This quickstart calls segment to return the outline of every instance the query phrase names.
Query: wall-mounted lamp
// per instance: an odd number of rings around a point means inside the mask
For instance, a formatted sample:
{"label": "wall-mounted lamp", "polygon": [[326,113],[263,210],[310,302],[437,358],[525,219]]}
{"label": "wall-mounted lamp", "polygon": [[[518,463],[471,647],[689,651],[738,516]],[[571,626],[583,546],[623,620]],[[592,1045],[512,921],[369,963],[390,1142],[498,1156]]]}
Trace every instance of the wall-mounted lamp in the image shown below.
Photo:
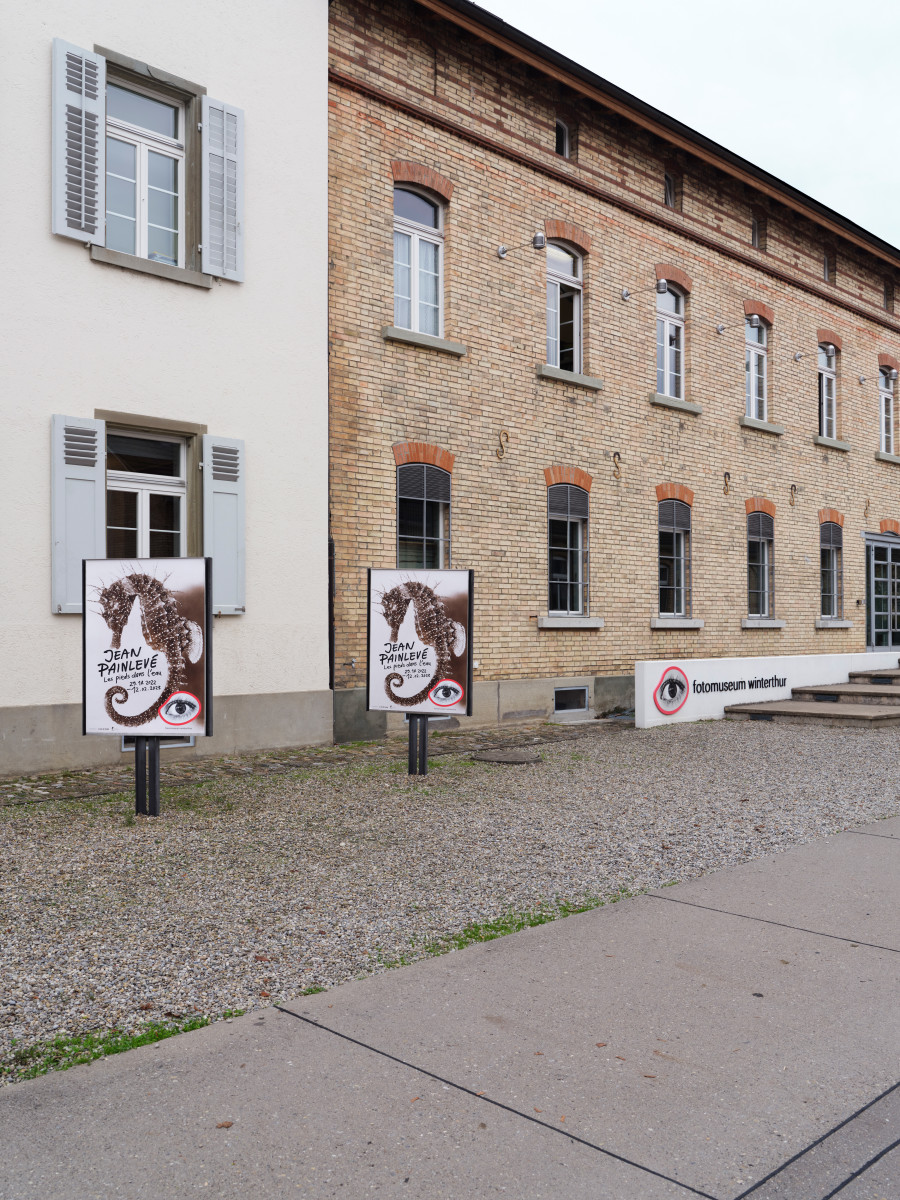
{"label": "wall-mounted lamp", "polygon": [[863,375],[859,375],[858,377],[860,385],[864,385],[866,381],[866,377]]}
{"label": "wall-mounted lamp", "polygon": [[498,258],[505,259],[510,250],[515,250],[523,248],[530,245],[537,250],[543,250],[546,246],[546,238],[543,232],[536,232],[530,241],[514,247],[510,248],[504,245],[500,245],[497,250]]}
{"label": "wall-mounted lamp", "polygon": [[[834,357],[836,353],[836,347],[832,344],[822,344],[820,348],[824,351],[827,357]],[[809,355],[812,352],[801,352],[797,351],[793,357],[795,362],[800,362],[804,357]]]}
{"label": "wall-mounted lamp", "polygon": [[[750,326],[751,328],[756,329],[760,327],[760,319],[758,315],[754,314],[747,317],[746,321]],[[720,323],[715,326],[716,333],[721,335],[725,332],[728,326]]]}
{"label": "wall-mounted lamp", "polygon": [[[647,291],[654,291],[659,294],[666,294],[668,290],[667,280],[663,279],[659,279],[653,287],[644,289],[639,289],[640,292]],[[626,286],[621,292],[621,299],[624,301],[630,300],[632,294]]]}

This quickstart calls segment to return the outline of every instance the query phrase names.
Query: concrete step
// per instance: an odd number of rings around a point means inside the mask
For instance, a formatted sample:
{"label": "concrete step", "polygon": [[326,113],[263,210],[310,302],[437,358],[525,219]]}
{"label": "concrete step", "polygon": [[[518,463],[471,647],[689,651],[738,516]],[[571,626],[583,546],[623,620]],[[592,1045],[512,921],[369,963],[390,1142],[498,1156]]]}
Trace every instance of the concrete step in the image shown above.
{"label": "concrete step", "polygon": [[900,686],[893,686],[887,682],[872,683],[860,682],[852,682],[829,685],[807,686],[792,689],[792,696],[794,700],[810,701],[818,703],[837,703],[843,701],[875,705],[895,703],[900,704]]}
{"label": "concrete step", "polygon": [[732,705],[725,707],[726,718],[734,720],[814,720],[834,725],[849,725],[867,727],[900,724],[900,704],[876,704],[841,702],[835,703],[819,703],[809,700],[784,700]]}
{"label": "concrete step", "polygon": [[894,683],[900,686],[900,669],[895,670],[889,670],[862,672],[852,672],[848,675],[850,683]]}

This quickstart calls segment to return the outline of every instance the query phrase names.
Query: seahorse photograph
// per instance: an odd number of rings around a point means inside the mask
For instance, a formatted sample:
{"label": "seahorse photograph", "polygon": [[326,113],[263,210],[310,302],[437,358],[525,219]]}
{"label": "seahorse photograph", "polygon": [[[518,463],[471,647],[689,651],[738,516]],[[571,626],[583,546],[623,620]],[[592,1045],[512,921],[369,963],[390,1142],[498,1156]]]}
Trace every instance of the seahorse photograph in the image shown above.
{"label": "seahorse photograph", "polygon": [[[175,723],[184,724],[188,733],[203,732],[201,714],[206,707],[205,664],[205,565],[202,559],[177,560],[93,561],[85,564],[85,732],[164,733]],[[189,697],[175,719],[162,711],[171,698]],[[198,718],[197,729],[187,727],[192,715]]]}
{"label": "seahorse photograph", "polygon": [[469,681],[469,573],[465,571],[383,571],[372,571],[370,594],[369,706],[373,709],[386,709],[453,714],[467,712]]}

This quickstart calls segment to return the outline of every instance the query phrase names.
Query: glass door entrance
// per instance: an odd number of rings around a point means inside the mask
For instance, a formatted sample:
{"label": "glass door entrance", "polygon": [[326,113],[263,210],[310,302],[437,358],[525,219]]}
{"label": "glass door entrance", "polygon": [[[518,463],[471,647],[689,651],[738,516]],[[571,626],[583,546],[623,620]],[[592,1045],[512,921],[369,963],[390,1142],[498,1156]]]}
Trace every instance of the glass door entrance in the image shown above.
{"label": "glass door entrance", "polygon": [[869,648],[875,650],[900,648],[900,540],[882,541],[867,540],[867,643]]}

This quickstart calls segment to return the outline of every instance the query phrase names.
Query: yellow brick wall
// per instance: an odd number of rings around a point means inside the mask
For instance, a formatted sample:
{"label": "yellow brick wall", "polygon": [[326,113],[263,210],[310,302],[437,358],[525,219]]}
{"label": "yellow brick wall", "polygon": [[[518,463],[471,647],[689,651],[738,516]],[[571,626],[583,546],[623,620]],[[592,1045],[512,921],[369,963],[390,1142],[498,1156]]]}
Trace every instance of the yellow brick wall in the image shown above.
{"label": "yellow brick wall", "polygon": [[[878,462],[878,353],[900,354],[900,326],[881,309],[885,265],[682,152],[683,210],[675,214],[661,205],[663,165],[675,157],[666,144],[409,3],[377,5],[334,0],[331,102],[331,511],[336,550],[336,688],[362,686],[365,675],[365,567],[396,565],[395,443],[411,439],[436,444],[457,456],[452,477],[453,564],[476,572],[476,680],[626,674],[643,658],[851,651],[865,649],[864,531],[877,532],[881,518],[900,516],[900,467]],[[391,159],[420,161],[454,182],[445,213],[444,336],[468,347],[464,358],[382,340],[381,328],[393,323]],[[547,612],[546,486],[543,471],[554,463],[578,467],[592,475],[590,537],[590,614],[605,618],[604,630],[538,630],[536,617]],[[602,393],[537,377],[536,366],[545,361],[545,255],[526,246],[499,260],[496,247],[525,244],[549,217],[575,221],[593,237],[584,270],[584,372],[605,380]],[[706,622],[700,631],[652,631],[649,619],[657,614],[657,484],[671,480],[693,489],[693,614]],[[650,406],[655,387],[655,264],[676,264],[693,279],[686,320],[686,399],[703,406],[699,417]],[[756,494],[775,501],[775,616],[787,621],[784,630],[741,630],[747,611],[746,498]],[[769,420],[786,427],[781,438],[744,428],[744,300],[763,301],[775,310],[769,341]],[[853,630],[819,630],[818,510],[827,506],[844,513],[844,615],[854,621]],[[821,326],[841,334],[839,436],[853,447],[845,454],[813,445],[817,424],[816,331]],[[555,116],[576,122],[577,163],[552,153]],[[767,209],[768,252],[749,247],[753,204]],[[837,242],[837,280],[821,283],[822,247]],[[500,429],[510,431],[504,458],[496,457]],[[621,479],[614,479],[612,453],[621,453]]]}

